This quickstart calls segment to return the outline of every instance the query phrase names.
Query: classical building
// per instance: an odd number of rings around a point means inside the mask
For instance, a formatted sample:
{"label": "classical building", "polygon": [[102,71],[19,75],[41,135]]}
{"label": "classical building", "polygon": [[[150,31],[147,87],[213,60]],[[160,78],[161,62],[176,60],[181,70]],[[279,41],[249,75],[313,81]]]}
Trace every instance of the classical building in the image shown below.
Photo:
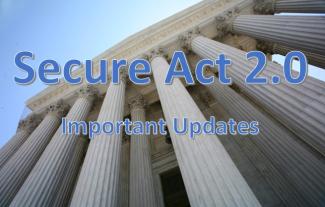
{"label": "classical building", "polygon": [[[283,82],[276,85],[248,85],[244,83],[245,76],[255,66],[255,62],[246,60],[246,51],[262,50],[269,54],[284,54],[292,50],[300,50],[306,53],[309,63],[325,68],[325,16],[273,15],[281,12],[304,13],[325,13],[325,0],[268,0],[264,1],[242,0],[205,0],[133,35],[96,57],[94,68],[95,73],[99,72],[98,60],[145,57],[150,61],[152,69],[151,84],[142,86],[133,84],[124,75],[120,84],[97,85],[93,86],[79,85],[70,85],[64,82],[47,88],[27,101],[27,106],[33,111],[28,117],[20,122],[16,133],[0,151],[0,206],[59,206],[81,207],[86,206],[133,206],[137,207],[190,206],[265,206],[269,207],[288,206],[325,206],[325,83],[309,77],[301,85],[291,85]],[[177,135],[171,129],[166,136],[160,135],[97,135],[91,141],[86,137],[61,134],[61,117],[71,120],[119,121],[126,118],[139,121],[165,119],[169,127],[174,116],[180,118],[185,116],[194,121],[203,121],[214,115],[219,120],[258,120],[260,124],[260,134],[256,136],[227,135],[222,136],[200,135],[192,140],[186,135]],[[169,59],[175,50],[184,50],[190,63],[193,67],[199,59],[206,58],[214,59],[221,52],[234,61],[228,72],[233,81],[232,86],[222,85],[217,81],[209,85],[188,85],[176,78],[172,85],[165,85],[163,81],[169,66]],[[282,66],[269,60],[263,73],[264,77],[283,76]],[[205,73],[218,77],[218,69],[208,68]],[[80,69],[74,73],[83,77],[84,70]]]}

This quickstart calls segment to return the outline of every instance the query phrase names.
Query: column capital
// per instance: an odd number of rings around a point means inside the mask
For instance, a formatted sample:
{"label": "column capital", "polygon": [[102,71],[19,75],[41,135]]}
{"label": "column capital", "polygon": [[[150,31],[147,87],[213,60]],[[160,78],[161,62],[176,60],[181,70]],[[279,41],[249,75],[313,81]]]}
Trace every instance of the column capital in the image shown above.
{"label": "column capital", "polygon": [[[75,190],[71,199],[70,206],[77,206],[79,207],[87,205],[92,206],[96,206],[98,203],[95,195],[91,193],[94,188],[99,189],[98,193],[105,195],[100,206],[117,206],[118,190],[118,182],[120,171],[120,161],[122,138],[122,133],[116,133],[110,134],[102,133],[95,136],[90,142],[78,180],[76,183]],[[123,120],[125,100],[125,93],[126,85],[123,81],[118,84],[114,84],[111,82],[108,88],[97,119],[100,123],[107,120],[119,121]],[[107,179],[107,184],[99,181],[103,179]],[[90,172],[93,176],[88,176]],[[92,183],[96,183],[95,187]],[[88,205],[85,201],[89,201]],[[119,71],[124,71],[120,69]]]}
{"label": "column capital", "polygon": [[120,77],[121,81],[124,81],[125,82],[128,76],[128,67],[124,67],[121,71],[120,69]]}
{"label": "column capital", "polygon": [[257,41],[256,48],[257,49],[265,53],[269,53],[272,54],[274,53],[274,49],[276,45],[277,44],[269,42],[263,41]]}
{"label": "column capital", "polygon": [[254,12],[258,14],[274,14],[275,12],[275,0],[257,0],[256,3],[256,5],[254,7]]}
{"label": "column capital", "polygon": [[179,38],[181,47],[184,51],[188,53],[190,50],[191,52],[191,44],[193,39],[198,36],[201,35],[200,29],[197,26],[196,28],[190,31],[189,31],[183,35],[182,34]]}
{"label": "column capital", "polygon": [[30,133],[36,128],[41,121],[42,119],[41,115],[33,113],[29,115],[24,119],[19,121],[18,128],[17,127],[17,132],[20,131],[28,131]]}
{"label": "column capital", "polygon": [[77,92],[78,97],[86,98],[92,100],[98,95],[98,91],[94,86],[90,85],[86,85],[82,87],[81,87]]}
{"label": "column capital", "polygon": [[[198,169],[203,168],[208,168],[206,172],[212,172],[219,171],[218,175],[212,173],[207,176],[205,172],[198,170],[190,174],[184,173],[183,180],[188,193],[191,206],[202,206],[202,200],[208,200],[211,206],[222,206],[226,204],[242,206],[260,206],[258,201],[228,154],[221,142],[217,141],[217,135],[201,134],[195,137],[195,142],[189,138],[189,133],[182,134],[170,133],[174,150],[176,154],[181,171],[185,172],[194,168]],[[152,65],[153,75],[164,114],[166,118],[168,128],[173,128],[172,123],[174,118],[181,118],[184,116],[190,120],[194,120],[200,122],[206,121],[206,119],[180,80],[174,80],[174,83],[168,87],[164,87],[165,75],[168,71],[169,65],[161,61],[154,61]],[[196,151],[195,159],[186,160],[184,155]],[[221,189],[229,191],[229,196],[225,197],[221,192]],[[206,157],[210,157],[208,164],[201,161]],[[230,178],[224,180],[214,179],[221,176]],[[200,180],[201,185],[197,185],[192,180]],[[210,194],[204,193],[208,191],[212,192]],[[192,41],[195,42],[197,38]],[[196,45],[193,50],[197,48]]]}
{"label": "column capital", "polygon": [[[119,71],[119,77],[120,81],[124,82],[122,83],[126,83],[126,82],[128,75],[128,65],[126,66],[121,66],[121,69]],[[108,83],[110,84],[112,80],[112,74],[109,74],[108,77]]]}
{"label": "column capital", "polygon": [[231,32],[232,32],[232,23],[234,19],[234,18],[238,16],[239,12],[238,8],[234,8],[231,10],[229,10],[222,14],[216,17],[215,16],[216,28],[217,32],[216,39],[221,39],[227,34]]}
{"label": "column capital", "polygon": [[141,95],[139,95],[129,100],[129,104],[128,102],[131,111],[137,109],[143,109],[145,106],[145,101],[143,96]]}
{"label": "column capital", "polygon": [[157,48],[156,48],[150,51],[149,54],[145,54],[144,57],[146,59],[150,62],[155,58],[158,57],[163,57],[167,59],[168,59],[168,56],[164,48],[159,47]]}
{"label": "column capital", "polygon": [[60,118],[64,116],[69,111],[67,110],[71,107],[62,100],[60,100],[55,103],[50,105],[47,109],[47,113],[58,117]]}

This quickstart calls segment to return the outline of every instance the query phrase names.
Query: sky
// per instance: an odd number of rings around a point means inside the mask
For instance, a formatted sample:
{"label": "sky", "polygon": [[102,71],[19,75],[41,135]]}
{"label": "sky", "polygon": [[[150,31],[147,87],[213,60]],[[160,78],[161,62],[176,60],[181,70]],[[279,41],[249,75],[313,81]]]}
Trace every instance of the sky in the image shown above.
{"label": "sky", "polygon": [[73,59],[83,60],[91,59],[122,40],[127,37],[196,3],[200,0],[136,0],[118,0],[120,1],[104,0],[78,1],[76,0],[48,0],[44,1],[34,0],[0,0],[0,62],[1,60],[0,75],[0,147],[15,133],[19,120],[25,108],[25,101],[46,87],[44,84],[37,80],[33,84],[26,86],[17,85],[14,81],[14,76],[20,74],[18,69],[14,66],[14,57],[20,51],[32,51],[35,55],[35,60],[27,62],[32,66],[37,69],[41,61],[47,59],[53,59],[62,65],[68,60]]}
{"label": "sky", "polygon": [[[76,0],[49,0],[45,1],[27,0],[0,0],[0,59],[1,63],[0,72],[0,147],[6,143],[15,133],[20,117],[26,113],[25,101],[45,88],[46,86],[37,79],[33,84],[26,86],[18,85],[13,81],[14,76],[19,76],[20,72],[14,65],[14,58],[17,53],[21,51],[32,51],[35,55],[35,60],[27,62],[36,69],[41,61],[47,59],[53,59],[62,65],[68,60],[73,59],[83,60],[92,58],[129,36],[200,1],[198,0],[158,0],[154,1],[150,0],[121,0],[117,1],[107,0],[78,1]],[[316,70],[315,76],[325,79],[325,75],[324,71]],[[275,59],[281,61],[281,56]]]}

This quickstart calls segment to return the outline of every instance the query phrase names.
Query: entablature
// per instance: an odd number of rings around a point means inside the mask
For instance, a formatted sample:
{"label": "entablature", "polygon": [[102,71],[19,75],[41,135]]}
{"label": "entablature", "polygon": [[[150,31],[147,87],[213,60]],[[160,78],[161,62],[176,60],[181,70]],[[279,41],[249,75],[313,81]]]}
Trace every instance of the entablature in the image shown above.
{"label": "entablature", "polygon": [[[199,28],[201,33],[208,37],[212,38],[217,37],[219,32],[224,32],[217,28],[216,16],[226,15],[231,11],[235,11],[241,14],[249,14],[253,13],[254,0],[205,0],[172,16],[137,33],[129,37],[101,54],[93,59],[94,65],[94,74],[98,74],[99,70],[98,64],[100,59],[124,59],[131,60],[138,57],[141,57],[156,48],[162,47],[168,55],[172,55],[173,51],[181,49],[180,36],[186,34],[186,32]],[[66,100],[71,105],[74,101],[74,95],[76,90],[83,86],[82,84],[76,85],[71,85],[61,81],[58,85],[50,86],[28,100],[26,104],[32,111],[40,112],[52,103],[60,99]],[[158,97],[155,93],[155,85],[152,83],[146,86],[139,86],[128,83],[127,90],[127,98],[139,94],[150,97],[149,103],[157,101]],[[73,71],[73,76],[84,76],[84,71],[82,67],[80,69]],[[107,85],[98,85],[98,89],[100,94],[106,93]],[[108,74],[112,68],[108,68]]]}

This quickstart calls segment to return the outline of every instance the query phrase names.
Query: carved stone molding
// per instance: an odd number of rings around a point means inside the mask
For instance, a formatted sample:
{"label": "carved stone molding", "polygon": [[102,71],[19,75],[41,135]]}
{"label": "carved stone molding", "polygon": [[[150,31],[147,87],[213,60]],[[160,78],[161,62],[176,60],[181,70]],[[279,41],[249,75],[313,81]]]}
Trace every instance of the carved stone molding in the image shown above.
{"label": "carved stone molding", "polygon": [[275,12],[275,0],[263,0],[261,1],[256,1],[256,5],[254,7],[254,12],[257,14],[274,14]]}
{"label": "carved stone molding", "polygon": [[[120,59],[122,58],[130,60],[157,47],[157,45],[163,45],[168,39],[172,39],[192,29],[209,20],[213,20],[215,16],[235,7],[244,8],[252,6],[252,2],[243,0],[220,0],[216,1],[203,1],[171,17],[145,29],[133,35],[109,49],[104,52],[93,59],[94,63],[94,75],[98,74],[99,70],[98,64],[97,62],[101,59]],[[60,97],[61,98],[79,88],[76,86],[67,84],[63,82],[58,85],[49,87],[27,101],[27,106],[34,111],[39,110],[48,106]],[[72,72],[74,76],[84,76],[84,71],[82,67],[78,70]]]}
{"label": "carved stone molding", "polygon": [[26,119],[20,120],[18,125],[17,132],[20,131],[28,131],[28,133],[31,133],[38,125],[41,122],[42,118],[40,114],[35,114],[33,113],[29,115],[25,118]]}
{"label": "carved stone molding", "polygon": [[[236,8],[231,9],[216,17],[215,16],[216,28],[217,32],[216,39],[221,39],[227,34],[232,31],[232,24],[233,20],[237,17],[239,13],[239,9],[235,7]],[[182,49],[186,52],[188,53],[191,49],[191,43],[193,39],[201,34],[199,27],[196,27],[196,28],[179,37],[180,44]]]}
{"label": "carved stone molding", "polygon": [[64,100],[60,100],[54,104],[51,104],[47,109],[47,113],[53,115],[54,115],[61,118],[62,117],[67,113],[70,107],[70,106],[63,101]]}
{"label": "carved stone molding", "polygon": [[144,57],[146,59],[150,62],[155,58],[158,57],[163,57],[167,59],[168,59],[168,55],[165,50],[166,49],[164,49],[160,47],[157,48],[152,50],[151,50],[149,54],[145,54]]}
{"label": "carved stone molding", "polygon": [[129,106],[131,111],[134,110],[139,109],[143,109],[145,106],[145,101],[143,96],[141,95],[139,95],[129,100]]}
{"label": "carved stone molding", "polygon": [[25,119],[24,120],[20,120],[18,124],[18,128],[17,131],[20,131],[25,130],[28,125],[26,122],[27,122]]}
{"label": "carved stone molding", "polygon": [[200,31],[199,27],[196,27],[194,30],[190,31],[185,34],[180,36],[179,39],[182,50],[187,53],[191,51],[191,43],[194,38],[200,35]]}
{"label": "carved stone molding", "polygon": [[218,40],[222,39],[227,34],[232,32],[232,23],[237,16],[238,16],[239,12],[238,8],[234,8],[232,9],[227,11],[221,15],[220,15],[215,18],[216,24],[217,35],[216,38]]}
{"label": "carved stone molding", "polygon": [[120,80],[124,82],[125,83],[126,83],[128,75],[128,67],[124,67],[124,68],[120,70]]}
{"label": "carved stone molding", "polygon": [[[126,83],[128,75],[128,67],[130,66],[121,66],[121,68],[119,70],[119,81],[121,81],[125,83]],[[112,74],[108,74],[108,81],[109,85],[112,80]]]}
{"label": "carved stone molding", "polygon": [[96,86],[89,85],[87,85],[81,88],[77,91],[78,97],[87,98],[87,99],[91,99],[93,100],[98,94],[98,90],[94,87]]}

